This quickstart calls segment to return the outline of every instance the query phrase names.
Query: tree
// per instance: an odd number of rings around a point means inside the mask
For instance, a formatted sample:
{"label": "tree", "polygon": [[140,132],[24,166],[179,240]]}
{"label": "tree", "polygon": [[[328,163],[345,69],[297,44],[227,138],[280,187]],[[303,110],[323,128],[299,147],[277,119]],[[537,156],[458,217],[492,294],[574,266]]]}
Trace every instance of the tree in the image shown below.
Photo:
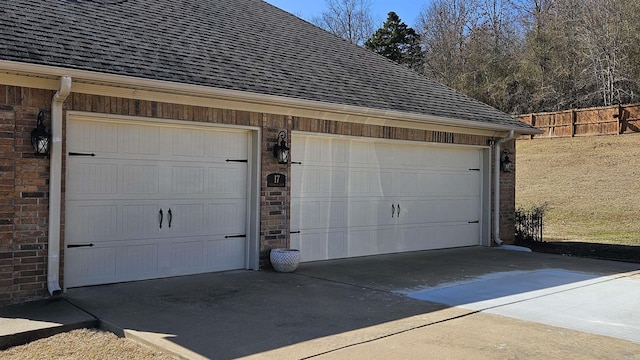
{"label": "tree", "polygon": [[505,0],[435,0],[421,11],[419,18],[421,36],[425,50],[425,64],[423,71],[425,75],[456,89],[472,97],[505,111],[511,110],[517,101],[509,95],[516,88],[519,98],[526,98],[527,91],[521,87],[526,83],[517,80],[517,56],[522,45],[517,28],[512,25],[513,9]]}
{"label": "tree", "polygon": [[320,27],[354,44],[362,46],[367,38],[368,39],[373,32],[373,22],[370,9],[371,5],[369,0],[326,0],[327,10],[323,12],[320,16],[312,18],[311,22]]}
{"label": "tree", "polygon": [[373,36],[365,42],[365,47],[374,52],[384,56],[393,61],[407,66],[412,69],[416,70],[420,70],[423,60],[423,53],[421,48],[419,35],[411,28],[401,21],[398,15],[394,12],[390,12],[387,19],[381,28],[377,30]]}
{"label": "tree", "polygon": [[637,37],[637,18],[628,16],[628,9],[632,9],[631,5],[635,4],[636,0],[585,0],[579,38],[584,58],[588,65],[585,78],[587,87],[591,92],[585,94],[587,102],[607,106],[635,100],[633,93],[638,91],[638,84],[637,79],[631,79],[631,68],[638,65],[630,62],[628,45]]}

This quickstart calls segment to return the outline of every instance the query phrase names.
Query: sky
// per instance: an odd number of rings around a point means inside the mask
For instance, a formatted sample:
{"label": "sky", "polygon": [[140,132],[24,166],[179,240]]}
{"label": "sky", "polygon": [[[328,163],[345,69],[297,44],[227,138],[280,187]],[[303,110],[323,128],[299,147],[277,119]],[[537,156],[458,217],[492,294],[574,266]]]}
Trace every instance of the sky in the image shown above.
{"label": "sky", "polygon": [[[392,11],[396,12],[402,21],[411,27],[415,27],[415,21],[424,5],[428,3],[428,0],[397,0],[393,1],[387,0],[370,0],[372,6],[371,10],[373,19],[374,19],[376,28],[380,27],[386,19],[389,12]],[[264,0],[267,2],[306,20],[319,15],[325,10],[326,0]]]}

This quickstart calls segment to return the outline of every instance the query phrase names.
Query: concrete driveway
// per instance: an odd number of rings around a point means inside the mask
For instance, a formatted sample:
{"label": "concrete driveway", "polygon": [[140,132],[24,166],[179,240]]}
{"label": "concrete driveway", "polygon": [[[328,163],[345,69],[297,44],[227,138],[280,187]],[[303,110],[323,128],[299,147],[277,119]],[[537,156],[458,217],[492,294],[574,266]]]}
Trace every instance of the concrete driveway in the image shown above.
{"label": "concrete driveway", "polygon": [[640,359],[640,322],[636,311],[640,306],[640,265],[475,247],[471,248],[419,252],[302,264],[296,273],[238,271],[73,289],[64,294],[69,301],[100,319],[101,326],[186,358],[212,358],[216,359],[249,358],[298,359],[309,358],[333,359],[446,358],[510,358],[547,359],[551,358]]}

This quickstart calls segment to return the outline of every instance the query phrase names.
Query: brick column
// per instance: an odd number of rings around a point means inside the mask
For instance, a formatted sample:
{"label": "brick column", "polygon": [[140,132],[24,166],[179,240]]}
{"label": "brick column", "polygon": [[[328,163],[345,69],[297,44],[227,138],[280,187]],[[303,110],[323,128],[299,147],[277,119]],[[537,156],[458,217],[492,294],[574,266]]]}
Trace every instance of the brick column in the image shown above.
{"label": "brick column", "polygon": [[517,166],[516,161],[516,151],[515,144],[516,140],[511,140],[501,145],[502,150],[509,150],[509,157],[512,162],[513,166],[512,172],[508,173],[501,172],[500,177],[500,238],[506,243],[513,243],[515,239],[515,192],[516,170]]}
{"label": "brick column", "polygon": [[[278,141],[278,134],[285,130],[287,146],[291,147],[291,127],[292,121],[291,117],[264,114],[263,118],[261,150],[262,154],[261,175],[261,206],[260,243],[260,268],[269,266],[269,253],[272,248],[286,248],[290,246],[289,238],[290,200],[291,179],[290,164],[279,164],[277,160],[273,155],[273,147]],[[286,187],[267,187],[267,176],[272,173],[278,173],[286,176]]]}

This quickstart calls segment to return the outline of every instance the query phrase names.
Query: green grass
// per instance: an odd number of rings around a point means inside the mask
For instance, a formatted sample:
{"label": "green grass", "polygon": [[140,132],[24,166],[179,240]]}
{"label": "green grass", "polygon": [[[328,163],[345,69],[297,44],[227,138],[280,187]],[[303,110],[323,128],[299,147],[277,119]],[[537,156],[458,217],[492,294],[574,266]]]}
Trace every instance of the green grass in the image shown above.
{"label": "green grass", "polygon": [[557,139],[523,140],[517,142],[516,206],[526,208],[546,204],[544,240],[563,240],[613,244],[640,245],[640,134],[617,135]]}

